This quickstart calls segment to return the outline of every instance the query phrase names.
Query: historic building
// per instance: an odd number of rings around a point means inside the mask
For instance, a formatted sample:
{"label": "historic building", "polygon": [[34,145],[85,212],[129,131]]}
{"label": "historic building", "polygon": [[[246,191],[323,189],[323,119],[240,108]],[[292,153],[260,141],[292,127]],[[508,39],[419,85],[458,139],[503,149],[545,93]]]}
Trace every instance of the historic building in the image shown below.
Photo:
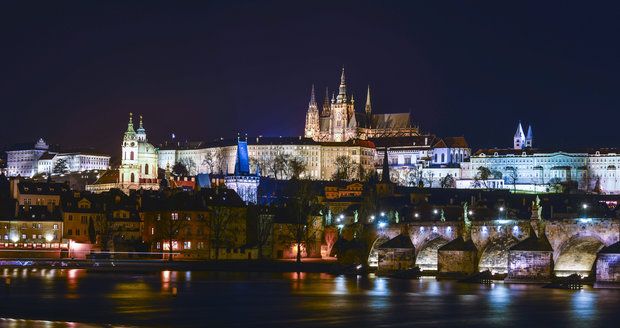
{"label": "historic building", "polygon": [[158,169],[158,149],[148,142],[143,123],[141,115],[138,130],[134,130],[133,118],[131,112],[130,115],[127,129],[124,134],[121,146],[121,164],[118,170],[110,170],[106,172],[92,185],[87,185],[86,189],[95,192],[101,192],[116,188],[120,189],[127,193],[129,190],[148,189],[159,190]]}
{"label": "historic building", "polygon": [[71,173],[94,170],[105,170],[109,168],[109,164],[110,156],[89,151],[60,152],[50,150],[50,146],[41,137],[35,144],[21,144],[13,146],[10,150],[6,151],[7,155],[7,175],[11,177],[16,176],[27,177],[31,177],[37,174]]}
{"label": "historic building", "polygon": [[528,129],[527,135],[523,133],[523,128],[519,123],[513,142],[513,148],[494,149],[481,149],[475,152],[469,160],[461,164],[461,180],[457,185],[466,188],[470,187],[489,188],[479,181],[480,168],[488,168],[492,175],[489,180],[502,180],[500,184],[494,183],[493,186],[521,191],[534,191],[539,192],[556,191],[555,186],[563,184],[573,185],[580,190],[612,194],[620,192],[620,150],[612,149],[587,149],[575,151],[549,150],[533,148],[533,137],[531,125]]}
{"label": "historic building", "polygon": [[247,143],[247,140],[243,140],[239,139],[237,145],[237,155],[234,173],[225,177],[225,183],[226,187],[235,191],[246,204],[252,203],[257,204],[257,191],[260,181],[260,167],[258,164],[254,174],[250,174],[250,167]]}
{"label": "historic building", "polygon": [[420,134],[418,127],[413,126],[410,113],[376,114],[372,112],[370,93],[370,88],[368,88],[364,112],[356,112],[355,107],[355,101],[353,95],[347,95],[345,72],[343,67],[337,96],[333,94],[330,101],[327,89],[320,114],[315,95],[314,85],[312,89],[311,96],[306,116],[305,137],[316,141],[343,142],[353,139],[366,139],[401,136],[415,136]]}
{"label": "historic building", "polygon": [[[350,140],[346,142],[318,142],[309,138],[297,137],[257,137],[246,138],[249,162],[251,171],[256,173],[256,168],[260,167],[261,175],[281,179],[287,179],[291,177],[293,172],[286,162],[294,159],[303,163],[304,169],[300,174],[300,178],[307,178],[315,180],[330,180],[336,171],[336,159],[342,156],[347,157],[355,168],[356,177],[361,171],[368,172],[374,170],[375,160],[375,148],[374,143],[368,140]],[[219,139],[209,142],[165,144],[159,148],[159,168],[173,167],[176,162],[184,163],[191,175],[206,173],[225,174],[233,174],[236,166],[238,148],[236,139]]]}

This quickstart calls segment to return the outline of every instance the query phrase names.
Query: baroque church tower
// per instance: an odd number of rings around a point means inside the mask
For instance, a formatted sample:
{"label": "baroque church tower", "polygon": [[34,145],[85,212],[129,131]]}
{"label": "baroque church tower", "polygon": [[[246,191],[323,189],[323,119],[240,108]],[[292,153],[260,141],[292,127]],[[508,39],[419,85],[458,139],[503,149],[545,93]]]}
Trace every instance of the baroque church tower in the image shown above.
{"label": "baroque church tower", "polygon": [[148,143],[145,129],[143,125],[142,116],[140,116],[138,131],[134,130],[133,117],[131,112],[127,129],[124,134],[121,149],[121,164],[119,168],[119,173],[118,184],[119,188],[125,192],[137,189],[158,189],[159,185],[157,180],[158,156],[157,149]]}

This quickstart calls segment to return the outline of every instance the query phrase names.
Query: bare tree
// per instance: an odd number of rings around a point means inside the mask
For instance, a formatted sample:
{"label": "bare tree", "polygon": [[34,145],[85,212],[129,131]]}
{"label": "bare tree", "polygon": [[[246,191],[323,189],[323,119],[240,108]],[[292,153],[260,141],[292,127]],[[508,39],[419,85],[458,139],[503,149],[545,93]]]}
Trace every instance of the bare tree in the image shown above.
{"label": "bare tree", "polygon": [[213,174],[218,172],[222,173],[222,169],[224,165],[223,160],[222,152],[220,148],[216,149],[218,150],[213,150],[209,152],[209,154],[203,157],[202,165],[206,166],[208,173]]}
{"label": "bare tree", "polygon": [[507,169],[506,170],[511,183],[513,186],[513,192],[516,192],[516,187],[518,179],[518,171],[516,167],[510,166],[505,168]]}
{"label": "bare tree", "polygon": [[197,167],[195,162],[192,158],[186,157],[185,158],[181,158],[179,162],[180,163],[184,165],[187,171],[188,175],[196,175]]}
{"label": "bare tree", "polygon": [[173,261],[173,254],[174,242],[178,237],[183,228],[188,225],[188,218],[179,218],[178,213],[170,213],[170,215],[159,215],[155,218],[154,225],[155,234],[156,238],[160,241],[162,246],[162,251],[164,243],[168,243],[169,261]]}
{"label": "bare tree", "polygon": [[306,162],[301,158],[297,157],[293,157],[288,161],[287,165],[289,169],[291,179],[299,179],[306,169]]}
{"label": "bare tree", "polygon": [[263,250],[264,246],[268,245],[271,238],[272,238],[273,228],[273,218],[271,215],[259,214],[257,220],[257,239],[258,255],[259,259],[263,259]]}
{"label": "bare tree", "polygon": [[233,211],[230,208],[222,206],[213,206],[209,208],[210,214],[208,220],[205,221],[209,230],[211,245],[215,252],[215,260],[219,260],[220,249],[234,244],[233,242],[238,231],[238,227],[236,224],[237,217]]}
{"label": "bare tree", "polygon": [[440,180],[440,184],[441,188],[454,188],[456,187],[456,183],[454,177],[450,174],[449,174]]}
{"label": "bare tree", "polygon": [[106,252],[110,250],[109,244],[114,241],[117,234],[117,232],[114,226],[112,219],[104,216],[94,221],[95,233],[99,240],[100,245],[102,251]]}
{"label": "bare tree", "polygon": [[331,179],[338,181],[349,181],[354,179],[356,175],[356,171],[357,167],[351,160],[350,156],[343,155],[336,157],[335,162],[336,171],[335,171]]}

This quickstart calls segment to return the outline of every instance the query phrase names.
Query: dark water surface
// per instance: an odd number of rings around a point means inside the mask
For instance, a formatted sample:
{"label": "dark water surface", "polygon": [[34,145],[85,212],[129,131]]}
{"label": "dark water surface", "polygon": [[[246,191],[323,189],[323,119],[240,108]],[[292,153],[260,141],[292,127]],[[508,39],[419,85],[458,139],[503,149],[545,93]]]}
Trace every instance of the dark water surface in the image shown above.
{"label": "dark water surface", "polygon": [[[0,326],[17,327],[96,326],[101,324],[175,327],[179,326],[206,327],[460,327],[466,326],[491,327],[519,326],[580,327],[620,326],[620,290],[595,290],[588,288],[578,291],[544,289],[536,285],[512,285],[500,283],[489,286],[428,279],[414,280],[401,280],[371,277],[361,278],[304,273],[222,273],[210,272],[98,273],[81,270],[1,269],[2,283],[0,294]],[[6,276],[11,278],[10,289],[4,286]]]}

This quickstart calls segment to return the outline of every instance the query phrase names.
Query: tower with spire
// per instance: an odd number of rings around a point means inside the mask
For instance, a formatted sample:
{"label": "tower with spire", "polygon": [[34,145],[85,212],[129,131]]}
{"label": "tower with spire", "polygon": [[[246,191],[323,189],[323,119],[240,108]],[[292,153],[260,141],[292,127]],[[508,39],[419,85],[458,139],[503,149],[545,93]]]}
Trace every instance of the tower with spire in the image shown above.
{"label": "tower with spire", "polygon": [[347,90],[344,66],[342,69],[338,94],[331,105],[331,133],[332,141],[339,142],[343,142],[348,140],[347,131],[349,121],[354,112],[354,102],[347,95]]}
{"label": "tower with spire", "polygon": [[531,124],[529,125],[528,126],[527,133],[525,139],[525,147],[528,148],[532,148],[533,146],[533,133]]}
{"label": "tower with spire", "polygon": [[527,134],[524,133],[523,127],[520,121],[519,122],[515,134],[513,138],[513,147],[515,150],[519,150],[533,147],[533,133],[531,124],[528,125]]}
{"label": "tower with spire", "polygon": [[368,86],[364,111],[357,113],[355,109],[355,100],[353,95],[348,93],[345,71],[343,66],[341,73],[339,84],[337,91],[331,94],[331,100],[327,88],[321,112],[319,112],[314,87],[311,95],[311,99],[306,114],[304,136],[316,141],[337,142],[344,142],[354,139],[360,139],[364,140],[374,138],[389,137],[420,136],[419,128],[411,124],[411,112],[407,113],[373,114],[370,93],[370,87]]}
{"label": "tower with spire", "polygon": [[312,85],[311,94],[308,109],[306,116],[305,133],[305,137],[309,138],[313,138],[314,136],[319,134],[320,127],[319,124],[319,113],[315,95],[315,90],[314,85]]}
{"label": "tower with spire", "polygon": [[513,138],[513,148],[516,150],[523,149],[525,146],[525,135],[521,122],[519,122],[517,128],[517,129]]}
{"label": "tower with spire", "polygon": [[365,108],[365,112],[367,117],[370,117],[372,114],[371,99],[370,90],[370,86],[368,86],[367,90],[367,94]]}
{"label": "tower with spire", "polygon": [[139,126],[137,130],[134,129],[133,114],[130,113],[127,129],[124,133],[121,149],[121,164],[119,168],[118,187],[125,192],[137,189],[159,189],[159,184],[157,179],[158,153],[157,149],[147,142],[146,130],[144,128],[142,116],[139,119]]}
{"label": "tower with spire", "polygon": [[235,166],[234,173],[225,177],[225,183],[226,187],[235,191],[246,204],[257,204],[257,191],[260,181],[260,169],[257,165],[255,174],[251,174],[250,171],[249,156],[247,144],[247,137],[243,139],[238,136]]}

